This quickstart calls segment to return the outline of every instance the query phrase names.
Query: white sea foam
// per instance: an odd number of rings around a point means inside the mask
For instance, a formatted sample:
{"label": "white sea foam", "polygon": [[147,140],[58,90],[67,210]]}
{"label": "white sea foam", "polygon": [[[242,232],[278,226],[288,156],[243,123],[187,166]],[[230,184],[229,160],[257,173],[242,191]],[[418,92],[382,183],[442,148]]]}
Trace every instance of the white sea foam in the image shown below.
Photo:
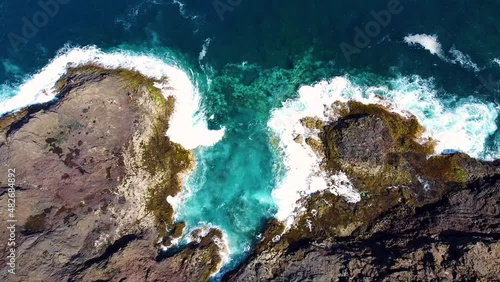
{"label": "white sea foam", "polygon": [[415,115],[421,124],[425,127],[426,131],[425,135],[438,141],[435,152],[440,153],[448,149],[464,152],[474,157],[478,158],[489,159],[485,154],[486,144],[486,139],[491,135],[495,133],[497,129],[496,120],[498,116],[498,111],[493,103],[487,103],[471,97],[459,99],[458,101],[439,99],[437,92],[433,85],[431,80],[424,80],[417,76],[403,77],[392,81],[393,90],[383,89],[384,96],[392,101],[396,108],[403,109]]}
{"label": "white sea foam", "polygon": [[441,44],[438,40],[438,39],[437,35],[417,34],[411,34],[404,37],[404,40],[407,44],[412,45],[419,45],[430,52],[432,54],[444,58],[445,56],[443,52]]}
{"label": "white sea foam", "polygon": [[127,10],[124,14],[120,16],[115,19],[115,23],[121,24],[124,28],[126,30],[130,29],[135,23],[140,14],[143,13],[148,10],[155,5],[158,5],[163,4],[164,0],[144,0],[127,9]]}
{"label": "white sea foam", "polygon": [[173,0],[173,3],[177,5],[178,5],[179,9],[179,11],[181,14],[181,15],[186,17],[185,4],[181,2],[178,0]]}
{"label": "white sea foam", "polygon": [[[178,194],[175,196],[167,196],[167,202],[171,205],[175,212],[176,211],[177,211],[179,206],[182,204],[182,201]],[[175,217],[174,218],[175,220]]]}
{"label": "white sea foam", "polygon": [[205,57],[207,53],[208,49],[209,46],[211,42],[211,38],[206,38],[202,47],[202,49],[199,54],[199,61],[202,61]]}
{"label": "white sea foam", "polygon": [[131,29],[130,28],[135,21],[142,7],[145,2],[140,2],[138,5],[127,10],[126,15],[119,17],[115,19],[115,22],[118,23],[122,24],[125,30]]}
{"label": "white sea foam", "polygon": [[[183,185],[184,189],[174,197],[171,196],[167,197],[167,201],[172,207],[174,211],[173,216],[174,220],[180,219],[186,216],[184,213],[186,210],[184,204],[187,200],[191,198],[197,191],[203,187],[207,179],[207,175],[209,175],[209,166],[205,163],[206,159],[200,157],[196,159],[196,167],[197,173],[190,173],[183,178]],[[195,154],[204,155],[205,148],[200,146],[195,152]]]}
{"label": "white sea foam", "polygon": [[212,274],[212,276],[216,275],[220,270],[223,266],[230,262],[231,250],[230,252],[229,244],[229,240],[227,234],[221,230],[222,234],[222,238],[214,238],[214,242],[217,246],[219,250],[219,255],[221,259],[221,262],[219,266],[217,271]]}
{"label": "white sea foam", "polygon": [[493,63],[500,67],[500,58],[494,58],[492,61]]}
{"label": "white sea foam", "polygon": [[3,67],[6,73],[16,76],[16,77],[22,73],[21,68],[18,66],[14,64],[9,60],[7,59],[8,60],[3,60],[2,65],[3,63]]}
{"label": "white sea foam", "polygon": [[297,201],[305,195],[319,191],[330,189],[332,193],[344,196],[348,201],[355,202],[360,200],[360,196],[344,174],[340,174],[329,180],[319,170],[320,157],[315,154],[309,146],[295,142],[294,138],[299,135],[308,135],[307,130],[301,125],[300,120],[305,117],[314,117],[324,120],[331,117],[328,109],[334,101],[346,102],[350,100],[355,100],[366,104],[371,103],[384,105],[390,110],[406,116],[413,114],[426,129],[425,137],[433,137],[437,142],[436,153],[449,149],[465,152],[474,157],[488,158],[485,149],[485,142],[488,136],[494,133],[497,129],[495,121],[498,116],[498,112],[494,105],[470,98],[462,99],[457,101],[449,100],[439,100],[431,79],[426,80],[416,76],[398,78],[390,81],[390,87],[384,86],[364,87],[353,84],[347,77],[336,77],[327,81],[322,81],[312,86],[304,86],[299,89],[298,98],[284,102],[282,107],[273,111],[268,125],[274,135],[279,138],[279,146],[282,151],[287,172],[279,182],[273,193],[273,197],[278,207],[276,218],[290,225],[294,220],[296,213],[300,211],[300,205]]}
{"label": "white sea foam", "polygon": [[346,87],[347,80],[340,78],[335,78],[330,92],[322,89],[324,85],[320,83],[312,87],[308,86],[303,87],[298,91],[299,96],[297,99],[286,101],[282,108],[274,110],[268,123],[269,127],[272,131],[279,139],[279,145],[284,155],[284,160],[287,170],[286,176],[280,182],[277,188],[273,190],[272,195],[278,208],[276,218],[281,221],[286,221],[288,227],[294,222],[294,214],[300,207],[298,201],[305,196],[312,193],[325,190],[329,188],[327,180],[320,168],[321,157],[314,152],[311,147],[303,142],[294,142],[296,136],[300,135],[304,137],[308,137],[308,131],[299,121],[306,117],[316,117],[323,120],[328,118],[325,114],[324,105],[329,106],[338,99],[341,98],[340,91]]}
{"label": "white sea foam", "polygon": [[404,41],[410,46],[419,45],[430,52],[431,54],[436,55],[441,59],[446,62],[459,65],[464,68],[474,72],[479,72],[481,69],[472,59],[470,55],[466,54],[459,50],[453,45],[448,52],[450,56],[447,56],[444,52],[441,44],[438,39],[437,35],[417,34],[411,34],[404,37]]}
{"label": "white sea foam", "polygon": [[[214,237],[213,240],[214,244],[218,247],[219,251],[219,255],[221,259],[221,263],[218,265],[218,269],[210,276],[214,276],[219,273],[220,269],[225,265],[230,262],[233,253],[231,247],[230,249],[231,244],[229,238],[223,229],[210,223],[200,223],[200,225],[190,230],[190,235],[185,238],[185,243],[189,243],[194,242],[200,243],[202,239],[208,235],[211,229],[215,229],[219,230],[222,234],[222,238]],[[197,230],[197,236],[194,236],[193,231]]]}
{"label": "white sea foam", "polygon": [[479,72],[481,70],[479,66],[474,62],[473,61],[469,55],[465,54],[453,46],[449,51],[451,55],[450,63],[458,64],[467,69],[471,70],[475,72]]}
{"label": "white sea foam", "polygon": [[27,105],[47,102],[54,99],[56,93],[53,88],[57,80],[66,72],[68,67],[74,67],[89,64],[93,64],[112,69],[123,68],[137,71],[148,77],[160,80],[168,77],[168,84],[158,84],[165,96],[174,96],[176,100],[175,110],[172,116],[167,134],[172,141],[177,143],[188,149],[193,149],[200,146],[209,146],[219,141],[224,136],[224,129],[218,130],[209,130],[204,115],[200,111],[200,96],[196,87],[192,84],[188,75],[178,68],[165,64],[162,60],[148,55],[119,52],[106,53],[94,46],[80,48],[78,47],[73,48],[67,47],[61,50],[53,60],[39,72],[35,74],[19,87],[15,96],[7,101],[0,102],[0,114],[17,110]]}
{"label": "white sea foam", "polygon": [[173,0],[173,2],[171,3],[178,5],[179,9],[179,12],[184,18],[193,20],[197,18],[199,16],[193,15],[188,15],[190,14],[186,11],[185,4],[186,3],[183,3],[179,0]]}

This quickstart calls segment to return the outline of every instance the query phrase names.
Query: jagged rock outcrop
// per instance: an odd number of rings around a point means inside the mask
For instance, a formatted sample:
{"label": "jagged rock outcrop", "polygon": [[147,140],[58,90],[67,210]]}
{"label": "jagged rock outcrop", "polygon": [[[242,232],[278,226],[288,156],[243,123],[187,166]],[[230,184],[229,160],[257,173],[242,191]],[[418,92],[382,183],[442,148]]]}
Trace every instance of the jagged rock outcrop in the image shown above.
{"label": "jagged rock outcrop", "polygon": [[[182,251],[167,257],[159,256],[160,245],[158,239],[168,243],[168,230],[173,230],[172,209],[166,200],[168,195],[174,195],[181,190],[178,174],[192,167],[192,154],[169,141],[165,134],[174,103],[173,98],[164,98],[158,89],[153,87],[153,81],[133,71],[121,70],[107,70],[94,66],[86,66],[71,70],[55,85],[59,93],[57,101],[42,105],[35,105],[0,120],[0,206],[7,207],[7,171],[12,168],[16,171],[17,271],[15,276],[7,274],[6,259],[6,241],[0,242],[0,281],[120,281],[124,278],[134,281],[204,281],[220,266],[219,248],[212,240],[222,236],[213,232],[206,234],[199,243],[194,242]],[[7,239],[6,214],[1,214],[0,236]]]}
{"label": "jagged rock outcrop", "polygon": [[320,131],[323,148],[313,147],[325,156],[323,168],[331,174],[343,170],[363,196],[359,203],[350,203],[341,197],[327,192],[317,193],[303,200],[304,211],[293,226],[282,235],[280,240],[270,240],[284,231],[282,226],[274,220],[270,223],[262,240],[248,259],[238,268],[224,277],[224,281],[475,281],[494,281],[500,279],[500,207],[500,162],[481,162],[462,154],[429,157],[433,144],[431,140],[419,140],[423,128],[412,118],[406,119],[379,106],[352,102],[344,107],[342,117],[331,123],[316,122],[310,119],[303,122]]}
{"label": "jagged rock outcrop", "polygon": [[[220,267],[222,233],[215,229],[193,232],[193,243],[163,252],[158,249],[183,233],[184,224],[172,222],[172,208],[165,199],[181,191],[179,175],[193,167],[192,153],[169,141],[165,134],[174,103],[173,98],[165,99],[150,80],[135,72],[123,70],[106,70],[93,65],[70,70],[55,86],[60,93],[57,101],[29,107],[0,119],[0,206],[7,206],[8,168],[16,168],[17,276],[8,276],[5,266],[7,247],[4,241],[0,242],[0,281],[205,281]],[[283,223],[271,221],[253,252],[238,268],[224,276],[225,281],[492,281],[500,279],[500,162],[482,162],[463,154],[431,156],[433,141],[421,139],[422,128],[414,118],[404,118],[381,107],[351,102],[341,108],[341,117],[329,123],[308,118],[301,122],[319,132],[318,139],[309,138],[305,140],[324,160],[322,167],[327,174],[345,173],[361,195],[361,201],[354,204],[328,192],[316,193],[301,200],[304,208],[293,226],[284,232]],[[1,221],[0,236],[8,237],[7,222]],[[4,209],[0,209],[2,219],[7,217]]]}
{"label": "jagged rock outcrop", "polygon": [[254,255],[236,271],[226,277],[226,281],[455,281],[496,281],[500,275],[500,214],[499,210],[500,198],[500,177],[496,176],[479,183],[472,184],[470,188],[452,193],[436,203],[413,209],[405,205],[398,206],[376,220],[365,230],[354,232],[353,236],[336,239],[295,241],[285,249],[271,248]]}

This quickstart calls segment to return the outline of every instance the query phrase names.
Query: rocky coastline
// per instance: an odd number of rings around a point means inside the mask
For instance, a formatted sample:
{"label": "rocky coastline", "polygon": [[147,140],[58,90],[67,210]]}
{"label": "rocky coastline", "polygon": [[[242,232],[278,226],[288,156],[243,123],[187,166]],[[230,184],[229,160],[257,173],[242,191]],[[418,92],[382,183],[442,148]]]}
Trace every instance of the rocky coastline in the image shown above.
{"label": "rocky coastline", "polygon": [[423,129],[413,117],[406,117],[390,112],[381,105],[366,105],[356,102],[333,105],[339,118],[331,122],[325,122],[311,118],[302,119],[302,124],[317,133],[318,139],[297,137],[295,142],[305,142],[323,158],[322,168],[332,175],[342,171],[361,194],[361,202],[350,203],[343,198],[326,191],[313,194],[301,200],[304,209],[292,227],[286,230],[284,224],[274,221],[270,222],[264,237],[250,257],[235,270],[224,277],[224,281],[492,281],[500,278],[500,209],[500,161],[488,162],[478,161],[464,154],[433,155],[434,141],[422,138]]}
{"label": "rocky coastline", "polygon": [[[222,261],[218,241],[222,240],[222,232],[214,229],[194,231],[192,244],[164,254],[161,250],[184,233],[184,224],[173,222],[173,210],[166,198],[181,192],[182,175],[194,167],[194,159],[191,152],[172,142],[164,135],[174,108],[174,97],[165,98],[152,80],[136,72],[122,69],[114,70],[89,65],[68,70],[55,86],[59,94],[53,102],[32,106],[0,118],[0,171],[16,168],[18,248],[19,281],[207,281],[220,268]],[[223,281],[492,281],[500,277],[500,161],[488,162],[476,160],[464,154],[434,155],[433,140],[422,138],[423,129],[415,118],[398,115],[381,106],[350,102],[336,105],[338,119],[327,122],[309,118],[302,120],[303,126],[317,133],[317,139],[296,136],[294,140],[308,145],[323,159],[322,168],[328,176],[343,172],[361,194],[361,201],[354,203],[326,191],[313,194],[300,200],[304,209],[290,228],[275,220],[269,222],[260,241],[241,264],[223,277]],[[0,176],[0,204],[7,207],[8,181],[6,172]],[[0,264],[5,265],[7,246],[0,242]],[[0,236],[7,237],[7,222],[2,220]],[[7,269],[1,269],[0,280],[8,281]]]}
{"label": "rocky coastline", "polygon": [[[174,196],[181,191],[181,175],[192,168],[194,161],[191,153],[168,139],[164,134],[175,102],[172,97],[164,98],[154,81],[136,72],[122,69],[109,70],[96,66],[89,65],[69,70],[56,84],[58,96],[54,101],[43,105],[35,105],[0,119],[0,162],[2,170],[15,169],[16,173],[18,274],[14,277],[20,281],[120,281],[125,278],[135,281],[159,281],[169,276],[170,281],[206,280],[220,267],[219,249],[212,239],[222,236],[217,232],[209,232],[178,253],[167,258],[160,258],[160,249],[183,232],[183,224],[174,224],[172,208],[167,201],[167,196]],[[0,199],[2,206],[7,206],[7,173],[0,177]],[[7,246],[2,244],[0,263],[5,264]],[[6,221],[2,220],[1,237],[7,236]],[[6,281],[10,278],[3,267],[0,280]]]}

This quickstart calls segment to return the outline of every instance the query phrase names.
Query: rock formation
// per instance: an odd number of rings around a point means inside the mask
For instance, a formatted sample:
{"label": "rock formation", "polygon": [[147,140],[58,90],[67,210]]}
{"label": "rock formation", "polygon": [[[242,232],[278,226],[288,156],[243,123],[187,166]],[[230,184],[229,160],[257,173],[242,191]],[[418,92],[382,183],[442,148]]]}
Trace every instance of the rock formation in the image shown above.
{"label": "rock formation", "polygon": [[[166,281],[203,281],[219,268],[218,248],[211,239],[221,236],[216,232],[209,232],[199,243],[195,242],[180,252],[166,258],[159,255],[160,243],[168,245],[170,238],[169,233],[182,233],[182,228],[176,228],[172,221],[172,208],[165,199],[181,190],[179,175],[192,167],[192,154],[169,141],[165,134],[174,104],[173,97],[164,98],[157,88],[153,87],[153,81],[133,71],[119,70],[106,70],[92,65],[70,70],[56,85],[59,94],[56,101],[43,105],[35,105],[3,118],[0,123],[0,161],[2,174],[0,178],[0,205],[7,207],[7,169],[15,169],[16,173],[17,266],[16,276],[7,276],[5,263],[7,248],[2,240],[0,262],[2,266],[0,280],[5,281],[13,277],[21,281],[120,281],[125,278],[135,281]],[[2,220],[0,236],[7,239],[6,221]]]}
{"label": "rock formation", "polygon": [[[0,273],[1,282],[14,277],[19,281],[206,281],[221,265],[220,246],[221,232],[214,229],[193,231],[191,244],[161,252],[161,246],[167,246],[184,232],[184,225],[173,221],[167,197],[176,195],[182,189],[180,176],[193,167],[193,155],[164,135],[174,108],[174,97],[164,98],[152,80],[130,70],[107,70],[94,65],[69,70],[55,86],[59,94],[55,101],[42,105],[35,105],[0,118],[0,206],[7,206],[9,184],[7,171],[15,168],[17,249],[17,276],[9,276],[3,267]],[[308,118],[302,121],[303,125],[320,133],[317,138],[296,138],[296,142],[305,142],[324,160],[321,166],[327,176],[344,172],[361,195],[361,202],[352,203],[325,190],[301,199],[304,209],[290,228],[274,220],[270,221],[261,240],[242,264],[222,278],[226,281],[493,281],[500,279],[500,162],[478,161],[464,154],[433,155],[433,141],[422,138],[423,129],[414,118],[400,116],[380,106],[351,103],[336,106],[340,117],[329,122]],[[5,265],[8,248],[4,240],[0,244],[0,264]],[[8,238],[7,222],[1,221],[0,236]],[[1,209],[1,219],[8,218],[5,209]]]}
{"label": "rock formation", "polygon": [[[302,123],[320,130],[321,143],[313,148],[325,156],[323,168],[331,174],[343,170],[361,193],[363,200],[353,205],[341,197],[327,192],[314,194],[303,200],[306,209],[292,227],[283,233],[284,227],[274,220],[270,223],[263,239],[248,259],[238,268],[224,277],[224,281],[474,281],[494,281],[500,279],[500,208],[500,162],[481,162],[462,154],[429,156],[433,149],[432,140],[421,140],[422,128],[414,118],[404,118],[376,105],[367,105],[352,102],[342,107],[341,118],[330,123],[325,123],[309,119]],[[269,239],[281,234],[281,240]]]}

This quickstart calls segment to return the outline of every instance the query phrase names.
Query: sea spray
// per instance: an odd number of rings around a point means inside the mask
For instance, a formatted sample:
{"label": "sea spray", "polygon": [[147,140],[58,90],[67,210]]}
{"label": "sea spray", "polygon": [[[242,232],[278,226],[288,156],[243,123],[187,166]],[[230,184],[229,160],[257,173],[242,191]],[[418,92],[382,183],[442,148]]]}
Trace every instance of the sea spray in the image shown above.
{"label": "sea spray", "polygon": [[57,56],[49,64],[18,87],[17,95],[8,100],[0,102],[1,114],[17,110],[30,104],[43,103],[53,100],[57,94],[54,86],[58,79],[63,76],[69,67],[75,67],[92,64],[111,69],[123,68],[137,71],[150,78],[161,80],[167,78],[167,83],[156,84],[165,96],[172,96],[176,98],[176,105],[167,134],[172,141],[178,143],[187,149],[193,149],[199,146],[209,146],[219,141],[224,136],[224,129],[216,130],[209,130],[205,119],[200,109],[200,94],[191,82],[188,75],[178,68],[166,64],[161,60],[152,56],[123,51],[106,53],[94,46],[85,47],[66,47],[59,51]]}
{"label": "sea spray", "polygon": [[473,72],[478,72],[482,69],[473,61],[470,55],[466,54],[459,50],[454,46],[451,47],[448,52],[449,55],[446,55],[443,50],[442,45],[439,41],[437,35],[417,34],[410,34],[403,38],[404,42],[411,46],[420,46],[425,49],[429,51],[433,55],[437,55],[441,59],[446,62],[459,65],[465,69],[469,70]]}
{"label": "sea spray", "polygon": [[445,58],[441,43],[438,40],[438,39],[437,35],[417,34],[411,34],[404,37],[404,42],[412,46],[419,45],[430,52],[431,54],[436,55],[441,58]]}
{"label": "sea spray", "polygon": [[431,79],[423,79],[416,75],[407,77],[402,76],[389,80],[387,85],[364,86],[353,83],[349,77],[335,77],[329,80],[323,80],[311,86],[304,86],[299,89],[297,98],[284,102],[282,107],[274,110],[268,124],[272,134],[278,138],[279,146],[287,173],[282,177],[272,195],[278,207],[276,218],[291,225],[300,209],[299,199],[312,193],[329,189],[332,193],[343,196],[350,202],[360,201],[360,196],[345,175],[336,175],[337,181],[331,181],[321,170],[320,165],[322,160],[309,145],[294,141],[297,136],[308,137],[311,133],[299,122],[306,117],[313,117],[325,122],[337,118],[330,114],[329,108],[335,101],[346,102],[353,100],[368,104],[379,104],[394,112],[407,116],[414,115],[426,129],[425,136],[437,141],[436,154],[447,150],[460,151],[475,157],[486,159],[492,156],[486,151],[486,139],[497,131],[496,120],[499,112],[492,103],[485,103],[473,98],[451,99],[439,99]]}
{"label": "sea spray", "polygon": [[[238,135],[232,145],[215,143],[228,134],[223,130],[209,130],[203,114],[200,110],[200,98],[199,87],[191,81],[188,74],[176,67],[172,67],[156,57],[136,52],[117,51],[104,52],[93,46],[79,48],[64,48],[51,63],[20,86],[19,97],[6,101],[2,108],[6,112],[20,108],[28,104],[37,103],[53,99],[52,87],[59,77],[64,74],[67,68],[91,63],[110,68],[125,68],[138,71],[149,77],[157,79],[169,78],[169,84],[157,84],[165,95],[174,95],[177,99],[176,108],[186,109],[174,114],[168,135],[172,141],[177,142],[188,148],[196,148],[197,171],[185,178],[186,194],[166,199],[175,207],[176,219],[188,221],[187,234],[196,228],[209,225],[217,220],[202,212],[203,203],[211,202],[236,206],[215,206],[214,209],[226,215],[242,215],[236,208],[259,212],[257,223],[274,214],[284,220],[294,219],[290,215],[299,208],[296,204],[297,200],[311,193],[327,190],[345,197],[352,202],[360,201],[360,194],[345,175],[339,174],[330,179],[318,169],[320,159],[312,150],[279,144],[284,164],[273,164],[277,167],[285,167],[286,172],[272,193],[272,198],[266,193],[252,188],[247,191],[236,182],[237,178],[251,174],[250,168],[258,167],[258,161],[248,156],[261,153],[267,140],[259,140],[259,129]],[[438,140],[437,153],[445,149],[451,148],[484,158],[485,140],[496,128],[495,120],[499,113],[492,105],[470,98],[444,100],[439,97],[431,79],[423,79],[417,76],[397,77],[382,85],[365,86],[355,83],[354,77],[345,76],[321,81],[310,86],[302,86],[298,92],[299,98],[284,102],[283,107],[272,112],[268,125],[276,135],[280,143],[293,143],[292,135],[305,130],[298,122],[301,117],[314,116],[325,118],[323,105],[330,105],[335,101],[357,100],[366,103],[384,104],[394,111],[407,115],[413,113],[426,128],[428,135]],[[249,229],[248,219],[235,217],[222,224],[211,224],[222,229],[229,251],[229,264],[237,263],[250,249],[250,245],[257,240],[260,224],[252,223]],[[238,99],[247,98],[249,108],[262,110],[272,104],[274,97],[262,95],[269,85],[283,78],[274,72],[262,84],[243,93],[258,93],[271,101],[264,106],[254,103],[261,100],[241,95]],[[217,181],[218,185],[214,191],[202,191],[207,181],[221,176],[214,172],[223,170],[232,172],[225,176],[236,179]],[[238,201],[219,201],[214,198],[227,195],[251,204],[247,207]],[[249,155],[243,156],[253,162],[233,162],[241,150]],[[291,175],[293,165],[296,169],[294,177],[300,177],[299,182],[292,178],[288,181],[283,180]],[[287,92],[294,87],[277,85],[273,88]],[[194,194],[205,195],[201,202],[191,201]],[[249,125],[241,122],[232,117],[231,123]],[[255,184],[252,178],[241,181],[248,184]],[[291,167],[289,158],[292,154],[296,160]],[[242,193],[233,195],[230,187]],[[281,121],[272,122],[276,115]],[[276,204],[278,208],[275,213],[272,207]],[[255,172],[261,178],[264,172]],[[207,145],[219,145],[216,149]],[[181,215],[176,212],[183,209]],[[301,79],[290,77],[295,81]],[[237,173],[245,170],[245,174]]]}

